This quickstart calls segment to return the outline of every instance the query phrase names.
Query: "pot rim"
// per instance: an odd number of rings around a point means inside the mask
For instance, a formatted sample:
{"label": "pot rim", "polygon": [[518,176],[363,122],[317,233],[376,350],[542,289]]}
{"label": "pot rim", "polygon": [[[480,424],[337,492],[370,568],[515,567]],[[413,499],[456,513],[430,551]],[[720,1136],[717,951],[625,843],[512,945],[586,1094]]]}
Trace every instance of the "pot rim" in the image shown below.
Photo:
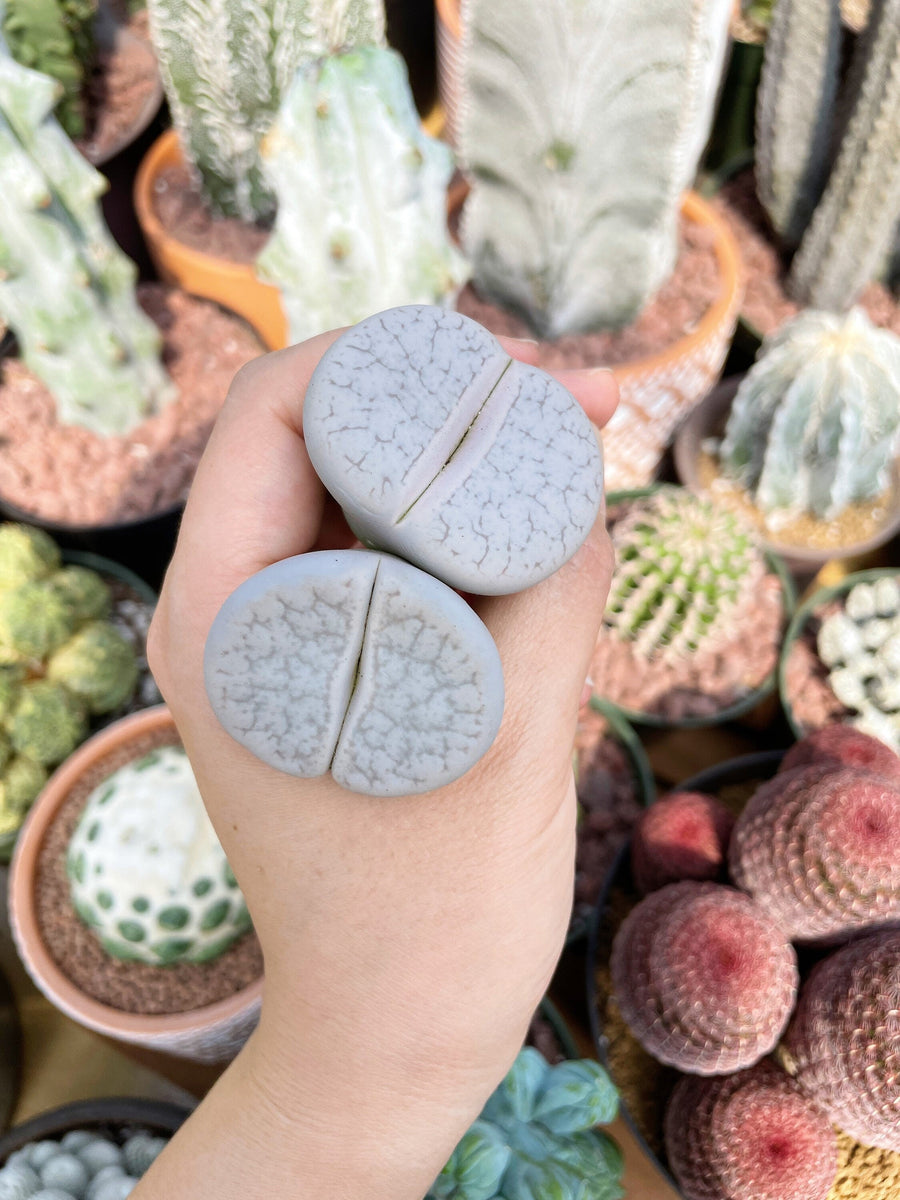
{"label": "pot rim", "polygon": [[21,508],[0,493],[0,516],[8,520],[40,527],[52,535],[75,537],[118,533],[133,530],[138,533],[141,527],[158,521],[163,522],[179,517],[184,508],[184,501],[178,502],[145,516],[135,517],[118,523],[78,524],[70,524],[44,517],[39,514]]}
{"label": "pot rim", "polygon": [[12,1127],[0,1136],[0,1167],[17,1150],[32,1141],[59,1137],[76,1128],[113,1125],[146,1127],[156,1132],[173,1135],[194,1109],[173,1102],[125,1096],[114,1096],[74,1101],[40,1112]]}
{"label": "pot rim", "polygon": [[139,37],[110,15],[107,37],[111,46],[120,43],[138,44],[147,51],[148,58],[152,58],[156,68],[153,86],[148,93],[146,100],[130,125],[101,154],[89,154],[87,146],[80,147],[80,152],[91,165],[98,169],[108,164],[141,137],[159,112],[164,98],[164,89],[153,44],[150,40]]}
{"label": "pot rim", "polygon": [[31,976],[54,1005],[70,1018],[95,1031],[124,1041],[151,1041],[166,1035],[194,1033],[213,1026],[255,1006],[262,996],[263,976],[241,990],[214,1003],[183,1012],[163,1014],[128,1013],[90,997],[68,978],[52,957],[42,937],[36,911],[34,891],[36,867],[44,836],[75,782],[85,770],[137,736],[177,729],[167,706],[159,705],[129,715],[97,732],[76,749],[52,775],[34,803],[20,831],[10,867],[9,882],[9,921],[16,947]]}

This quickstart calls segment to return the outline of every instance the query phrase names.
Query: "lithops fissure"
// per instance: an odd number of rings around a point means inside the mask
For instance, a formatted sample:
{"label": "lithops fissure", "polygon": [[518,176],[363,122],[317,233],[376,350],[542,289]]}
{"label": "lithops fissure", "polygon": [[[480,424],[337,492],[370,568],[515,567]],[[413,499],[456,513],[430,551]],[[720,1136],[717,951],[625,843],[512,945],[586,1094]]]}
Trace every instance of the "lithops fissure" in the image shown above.
{"label": "lithops fissure", "polygon": [[303,426],[308,453],[320,479],[342,506],[354,531],[364,543],[402,556],[458,589],[480,594],[503,594],[519,591],[550,575],[575,553],[597,518],[602,492],[602,457],[593,427],[570,393],[545,372],[512,359],[488,331],[464,316],[432,306],[413,305],[391,309],[364,320],[345,333],[324,354],[306,392]]}
{"label": "lithops fissure", "polygon": [[492,744],[503,712],[503,681],[498,652],[486,628],[460,596],[420,570],[392,556],[363,550],[304,554],[270,566],[241,585],[224,604],[209,633],[205,655],[206,686],[214,711],[232,737],[269,765],[294,776],[313,777],[330,772],[337,782],[355,792],[384,796],[422,792],[448,783],[468,770]]}

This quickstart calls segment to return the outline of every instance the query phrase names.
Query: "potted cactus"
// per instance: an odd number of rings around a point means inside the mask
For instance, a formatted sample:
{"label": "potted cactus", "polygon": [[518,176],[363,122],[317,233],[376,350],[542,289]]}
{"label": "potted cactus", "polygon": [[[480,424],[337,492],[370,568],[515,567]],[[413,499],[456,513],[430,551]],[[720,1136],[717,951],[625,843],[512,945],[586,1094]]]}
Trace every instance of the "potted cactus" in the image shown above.
{"label": "potted cactus", "polygon": [[219,1062],[234,1056],[255,1025],[261,1000],[262,958],[241,894],[204,809],[194,778],[168,710],[160,706],[126,717],[93,736],[50,778],[24,827],[11,868],[10,919],[19,953],[33,980],[52,1003],[77,1022],[111,1038],[202,1062]]}
{"label": "potted cactus", "polygon": [[[441,0],[438,7],[445,104],[471,191],[459,219],[463,247],[473,266],[473,283],[460,296],[459,309],[501,333],[541,338],[540,361],[544,367],[583,370],[579,385],[590,390],[592,369],[611,364],[618,378],[622,403],[604,432],[611,487],[621,489],[649,484],[675,425],[717,378],[734,328],[740,288],[737,253],[723,223],[696,194],[682,195],[691,184],[708,131],[726,47],[731,0],[698,0],[689,4],[593,1],[549,6],[538,1],[499,4],[492,0]],[[682,286],[685,273],[691,273],[698,291]]]}

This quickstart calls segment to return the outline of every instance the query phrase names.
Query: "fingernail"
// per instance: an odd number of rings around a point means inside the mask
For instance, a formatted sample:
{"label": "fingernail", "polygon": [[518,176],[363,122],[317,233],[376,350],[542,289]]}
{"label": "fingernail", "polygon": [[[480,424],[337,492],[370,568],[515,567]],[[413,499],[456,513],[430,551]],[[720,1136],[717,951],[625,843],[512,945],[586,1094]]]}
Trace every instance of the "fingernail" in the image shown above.
{"label": "fingernail", "polygon": [[590,676],[588,676],[582,690],[579,703],[579,707],[583,707],[590,702],[593,692],[593,681]]}
{"label": "fingernail", "polygon": [[539,342],[535,339],[523,338],[511,338],[510,340],[522,345],[537,347],[539,346]]}
{"label": "fingernail", "polygon": [[585,372],[587,376],[593,378],[601,376],[613,376],[615,372],[611,369],[606,367],[597,367],[589,369]]}

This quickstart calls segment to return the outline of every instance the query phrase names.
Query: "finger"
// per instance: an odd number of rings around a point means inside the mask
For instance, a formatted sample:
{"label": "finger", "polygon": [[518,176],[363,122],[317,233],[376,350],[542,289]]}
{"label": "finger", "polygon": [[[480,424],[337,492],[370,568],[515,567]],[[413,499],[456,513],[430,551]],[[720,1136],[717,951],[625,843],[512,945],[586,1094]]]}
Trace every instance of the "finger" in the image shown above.
{"label": "finger", "polygon": [[550,372],[576,399],[583,407],[592,423],[601,428],[605,426],[615,411],[619,398],[618,386],[613,372],[607,368],[597,368],[590,370],[562,370]]}
{"label": "finger", "polygon": [[497,337],[498,341],[506,352],[512,357],[524,363],[532,365],[538,365],[539,353],[539,344],[535,341],[527,339],[519,339],[507,337]]}

